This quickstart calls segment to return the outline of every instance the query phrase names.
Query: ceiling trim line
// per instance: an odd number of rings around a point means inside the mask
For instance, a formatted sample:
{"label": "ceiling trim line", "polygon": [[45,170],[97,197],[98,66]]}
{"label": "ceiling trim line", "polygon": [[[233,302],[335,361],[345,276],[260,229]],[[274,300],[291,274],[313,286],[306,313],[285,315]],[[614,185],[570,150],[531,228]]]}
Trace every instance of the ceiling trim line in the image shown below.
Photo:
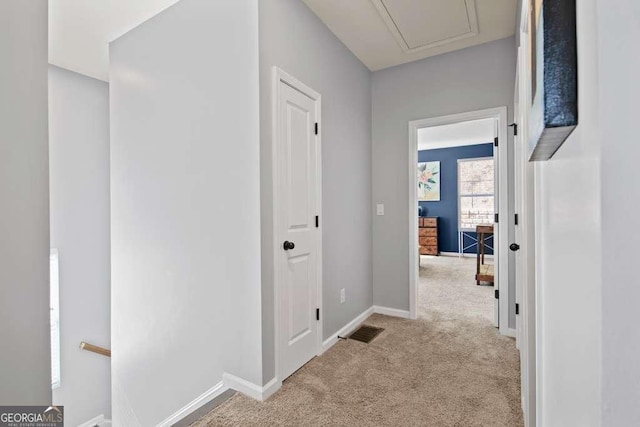
{"label": "ceiling trim line", "polygon": [[384,3],[383,0],[370,0],[376,9],[388,29],[404,53],[410,54],[455,42],[461,40],[479,36],[479,28],[475,0],[465,0],[466,12],[467,18],[469,23],[470,31],[456,36],[450,37],[423,45],[414,47],[410,46]]}

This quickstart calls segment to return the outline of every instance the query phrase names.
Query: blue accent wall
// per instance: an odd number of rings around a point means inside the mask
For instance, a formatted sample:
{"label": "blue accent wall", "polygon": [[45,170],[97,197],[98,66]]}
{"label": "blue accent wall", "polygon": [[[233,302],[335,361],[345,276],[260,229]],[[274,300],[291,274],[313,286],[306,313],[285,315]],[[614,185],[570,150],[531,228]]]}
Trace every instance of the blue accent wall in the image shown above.
{"label": "blue accent wall", "polygon": [[[493,157],[493,143],[482,144],[420,151],[418,153],[418,162],[440,161],[441,195],[441,201],[418,202],[423,209],[422,216],[438,217],[438,241],[440,252],[458,252],[458,178],[457,163],[458,159],[485,157]],[[464,251],[466,253],[476,253],[476,245]],[[470,239],[465,239],[464,246],[468,246],[474,242]],[[493,247],[493,237],[485,242]],[[470,233],[476,238],[475,233]],[[493,251],[487,251],[489,255]]]}

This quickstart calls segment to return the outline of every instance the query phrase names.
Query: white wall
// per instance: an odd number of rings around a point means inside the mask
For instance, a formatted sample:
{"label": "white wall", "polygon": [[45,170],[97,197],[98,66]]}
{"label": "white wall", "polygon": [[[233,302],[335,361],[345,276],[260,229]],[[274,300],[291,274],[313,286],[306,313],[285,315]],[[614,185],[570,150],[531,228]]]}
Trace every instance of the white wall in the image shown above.
{"label": "white wall", "polygon": [[111,418],[110,358],[81,350],[78,346],[82,340],[104,347],[110,348],[110,254],[109,113],[108,84],[67,70],[49,66],[49,122],[51,246],[59,252],[61,348],[61,386],[53,391],[53,404],[65,405],[65,422],[70,425],[78,425],[101,414]]}
{"label": "white wall", "polygon": [[[601,151],[604,147],[599,129],[599,114],[596,0],[578,1],[579,126],[550,161],[536,164],[536,210],[539,214],[536,220],[537,283],[538,385],[541,398],[538,404],[539,424],[546,427],[587,426],[600,426],[601,330],[601,258],[604,253],[602,249],[601,184]],[[613,423],[608,426],[630,425]],[[628,237],[617,235],[621,241]]]}
{"label": "white wall", "polygon": [[262,379],[261,336],[259,145],[258,19],[257,0],[183,0],[110,44],[112,247],[112,391],[114,425],[155,425],[221,381],[224,371],[259,385]]}
{"label": "white wall", "polygon": [[602,279],[602,396],[603,402],[602,421],[604,426],[623,426],[640,425],[640,330],[637,326],[637,305],[640,300],[637,253],[640,243],[640,236],[634,225],[640,209],[640,187],[638,183],[638,161],[640,154],[637,117],[640,88],[638,81],[640,74],[640,58],[635,54],[640,36],[640,3],[630,0],[616,0],[597,3],[598,25],[599,85],[599,97],[602,150],[602,182],[601,186],[602,202],[602,254],[603,258]]}
{"label": "white wall", "polygon": [[51,402],[51,383],[49,305],[49,187],[48,164],[47,84],[47,0],[2,0],[0,4],[0,250],[0,340],[2,346],[0,353],[0,402],[4,404],[25,405],[43,405]]}
{"label": "white wall", "polygon": [[[374,212],[374,204],[385,203],[385,216],[374,216],[373,228],[374,304],[404,310],[409,310],[409,237],[408,206],[409,188],[407,168],[408,160],[408,121],[502,106],[508,106],[508,116],[512,119],[516,61],[514,37],[504,39],[373,73],[373,201],[368,210]],[[510,327],[515,327],[515,281],[510,276]],[[511,133],[507,145],[512,148]],[[509,215],[510,225],[513,221],[513,215]],[[513,212],[513,205],[508,211]]]}
{"label": "white wall", "polygon": [[[261,201],[263,304],[263,337],[264,365],[263,381],[267,382],[274,377],[273,259],[271,161],[271,70],[275,64],[322,95],[322,139],[323,209],[320,220],[323,234],[323,334],[326,339],[372,305],[371,204],[371,73],[328,29],[300,0],[260,0],[260,43]],[[340,288],[346,288],[346,303],[340,304]],[[257,207],[251,206],[254,213]]]}

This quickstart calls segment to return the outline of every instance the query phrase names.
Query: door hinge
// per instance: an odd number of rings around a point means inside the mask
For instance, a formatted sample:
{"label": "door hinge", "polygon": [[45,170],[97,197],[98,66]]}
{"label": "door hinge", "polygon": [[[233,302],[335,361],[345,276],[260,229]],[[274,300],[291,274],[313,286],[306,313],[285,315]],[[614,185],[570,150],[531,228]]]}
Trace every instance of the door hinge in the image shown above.
{"label": "door hinge", "polygon": [[519,305],[517,302],[515,305],[515,314],[518,315],[519,315]]}
{"label": "door hinge", "polygon": [[509,127],[513,127],[514,131],[514,136],[517,136],[518,134],[518,125],[517,123],[513,123],[509,125]]}
{"label": "door hinge", "polygon": [[318,308],[316,308],[316,320],[319,321],[320,319],[320,309]]}
{"label": "door hinge", "polygon": [[499,214],[497,213],[495,214],[494,215],[494,222],[497,223],[499,222]]}
{"label": "door hinge", "polygon": [[495,299],[499,299],[499,289],[495,289],[497,290],[494,290],[494,297]]}
{"label": "door hinge", "polygon": [[318,135],[319,131],[319,125],[317,121],[315,124],[315,135]]}
{"label": "door hinge", "polygon": [[315,216],[315,225],[317,229],[319,226],[319,216]]}
{"label": "door hinge", "polygon": [[494,146],[497,147],[498,147],[499,143],[499,139],[500,138],[496,137],[494,139]]}
{"label": "door hinge", "polygon": [[519,217],[517,213],[515,215],[515,225],[518,225],[519,223]]}

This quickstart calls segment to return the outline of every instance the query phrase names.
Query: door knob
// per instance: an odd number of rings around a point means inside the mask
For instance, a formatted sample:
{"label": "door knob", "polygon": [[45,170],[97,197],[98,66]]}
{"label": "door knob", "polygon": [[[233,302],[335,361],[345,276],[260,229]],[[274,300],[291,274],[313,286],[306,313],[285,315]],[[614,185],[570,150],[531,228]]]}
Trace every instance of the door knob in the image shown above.
{"label": "door knob", "polygon": [[286,251],[287,250],[291,250],[295,248],[295,244],[294,243],[289,241],[285,241],[283,245],[283,249]]}
{"label": "door knob", "polygon": [[512,243],[509,247],[511,251],[515,252],[519,250],[521,246],[516,243]]}

